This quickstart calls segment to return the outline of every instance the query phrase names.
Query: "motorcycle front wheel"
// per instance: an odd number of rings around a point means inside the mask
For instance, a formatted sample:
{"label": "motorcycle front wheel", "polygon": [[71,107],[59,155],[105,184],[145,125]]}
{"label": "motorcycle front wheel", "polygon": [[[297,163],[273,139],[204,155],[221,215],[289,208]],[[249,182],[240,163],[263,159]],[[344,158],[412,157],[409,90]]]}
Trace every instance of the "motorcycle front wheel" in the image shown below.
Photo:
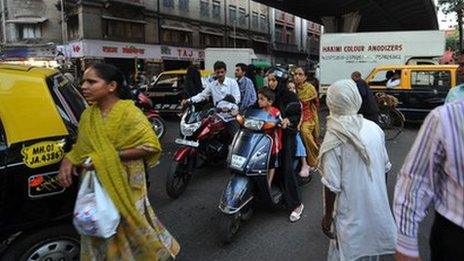
{"label": "motorcycle front wheel", "polygon": [[219,227],[220,231],[219,231],[222,241],[227,244],[231,243],[235,240],[236,236],[238,233],[241,223],[241,221],[240,212],[238,212],[234,214],[222,214],[220,219],[219,220]]}
{"label": "motorcycle front wheel", "polygon": [[159,140],[160,139],[164,136],[164,135],[166,131],[166,125],[163,119],[157,116],[158,117],[153,117],[149,119],[150,123],[151,123],[154,130]]}
{"label": "motorcycle front wheel", "polygon": [[175,161],[171,164],[169,171],[167,172],[166,189],[167,195],[171,198],[176,199],[183,193],[190,182],[192,174],[188,168],[187,159],[183,162],[179,162]]}

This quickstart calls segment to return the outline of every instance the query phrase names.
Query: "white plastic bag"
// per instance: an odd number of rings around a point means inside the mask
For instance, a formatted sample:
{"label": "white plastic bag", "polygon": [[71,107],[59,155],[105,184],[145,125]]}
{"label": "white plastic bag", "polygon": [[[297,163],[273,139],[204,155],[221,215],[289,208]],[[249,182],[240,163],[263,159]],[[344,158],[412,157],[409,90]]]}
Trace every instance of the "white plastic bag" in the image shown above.
{"label": "white plastic bag", "polygon": [[82,235],[105,238],[108,238],[115,234],[120,220],[120,215],[111,199],[101,185],[96,175],[95,171],[88,171],[83,178],[78,194],[74,210],[74,214],[73,223],[77,231]]}

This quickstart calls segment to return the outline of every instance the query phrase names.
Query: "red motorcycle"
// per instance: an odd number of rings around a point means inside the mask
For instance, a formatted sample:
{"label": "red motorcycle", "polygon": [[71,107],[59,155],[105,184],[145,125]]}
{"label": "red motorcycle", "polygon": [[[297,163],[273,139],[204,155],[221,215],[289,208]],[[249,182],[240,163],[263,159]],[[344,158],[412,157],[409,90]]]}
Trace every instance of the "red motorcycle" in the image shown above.
{"label": "red motorcycle", "polygon": [[166,191],[169,197],[176,199],[183,193],[190,182],[195,170],[207,162],[214,165],[223,163],[227,157],[229,144],[231,139],[230,135],[227,129],[226,123],[220,113],[218,113],[216,108],[207,109],[196,111],[195,106],[191,105],[182,116],[180,124],[180,132],[183,138],[176,138],[175,143],[181,146],[176,152],[172,163],[170,169],[167,174]]}
{"label": "red motorcycle", "polygon": [[134,97],[136,106],[140,108],[145,114],[152,125],[155,132],[159,140],[162,138],[166,131],[166,124],[164,120],[160,116],[158,111],[154,109],[153,104],[150,98],[149,98],[142,92],[140,88],[133,88],[132,93]]}

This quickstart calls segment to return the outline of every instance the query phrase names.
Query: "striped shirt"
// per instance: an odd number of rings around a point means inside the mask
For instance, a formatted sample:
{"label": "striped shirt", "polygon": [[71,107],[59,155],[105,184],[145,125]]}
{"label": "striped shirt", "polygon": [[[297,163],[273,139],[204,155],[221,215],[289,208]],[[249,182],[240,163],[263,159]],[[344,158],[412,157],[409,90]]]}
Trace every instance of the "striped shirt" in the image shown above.
{"label": "striped shirt", "polygon": [[399,174],[395,190],[394,211],[398,228],[397,250],[402,253],[414,257],[418,256],[418,248],[417,237],[419,222],[426,216],[429,205],[433,204],[436,211],[455,224],[464,228],[464,101],[459,101],[442,106],[432,111],[424,122]]}

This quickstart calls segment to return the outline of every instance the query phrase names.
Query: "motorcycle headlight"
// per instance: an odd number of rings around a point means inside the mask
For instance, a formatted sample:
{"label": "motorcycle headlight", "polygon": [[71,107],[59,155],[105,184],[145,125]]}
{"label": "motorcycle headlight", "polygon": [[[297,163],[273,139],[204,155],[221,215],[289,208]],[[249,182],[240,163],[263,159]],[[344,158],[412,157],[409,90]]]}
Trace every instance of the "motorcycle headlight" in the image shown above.
{"label": "motorcycle headlight", "polygon": [[253,130],[261,130],[264,124],[264,121],[257,120],[251,119],[245,119],[245,120],[244,124],[245,128]]}
{"label": "motorcycle headlight", "polygon": [[201,126],[201,122],[198,122],[190,124],[182,123],[180,125],[180,130],[182,134],[182,135],[187,136],[192,136],[195,131]]}

